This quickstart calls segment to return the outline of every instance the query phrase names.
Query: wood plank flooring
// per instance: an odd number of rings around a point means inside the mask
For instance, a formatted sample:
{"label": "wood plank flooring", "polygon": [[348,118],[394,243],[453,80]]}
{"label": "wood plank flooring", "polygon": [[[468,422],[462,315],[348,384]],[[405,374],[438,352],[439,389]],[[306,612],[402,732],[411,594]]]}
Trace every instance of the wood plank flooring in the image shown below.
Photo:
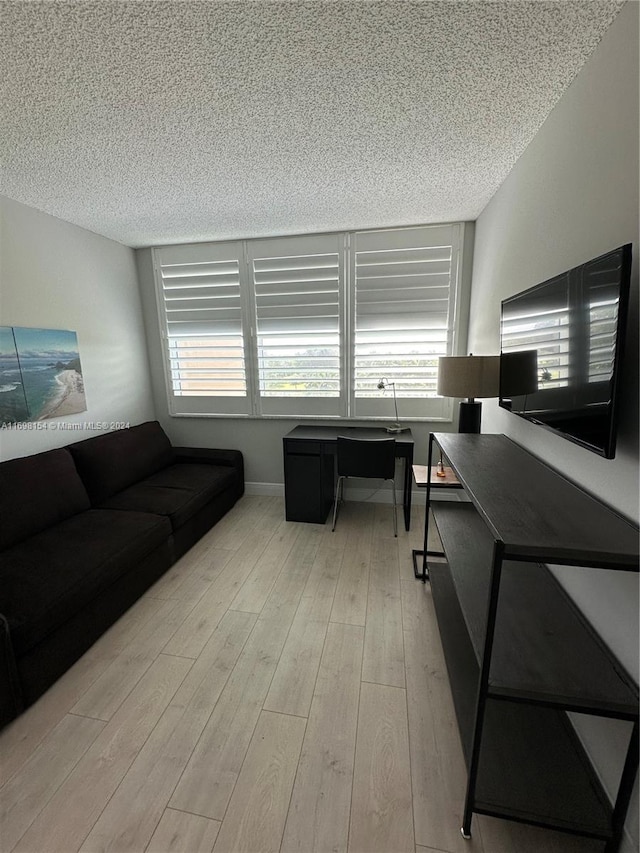
{"label": "wood plank flooring", "polygon": [[463,841],[459,831],[465,772],[429,586],[413,580],[411,547],[421,547],[424,511],[414,507],[412,531],[393,537],[391,511],[386,505],[343,504],[336,528],[285,522],[282,499],[247,495],[200,542],[159,580],[34,706],[0,733],[0,853],[138,853],[505,853],[600,853],[602,844],[490,818],[474,817],[472,841]]}

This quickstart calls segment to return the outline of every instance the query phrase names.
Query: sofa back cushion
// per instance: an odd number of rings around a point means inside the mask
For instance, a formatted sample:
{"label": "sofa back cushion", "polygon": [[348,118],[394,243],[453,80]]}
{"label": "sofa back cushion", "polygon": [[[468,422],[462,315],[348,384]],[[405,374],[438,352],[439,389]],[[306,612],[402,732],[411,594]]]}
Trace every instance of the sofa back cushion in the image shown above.
{"label": "sofa back cushion", "polygon": [[99,504],[115,494],[164,468],[173,461],[173,452],[170,442],[159,423],[155,420],[127,429],[118,430],[73,444],[68,446],[93,506]]}
{"label": "sofa back cushion", "polygon": [[64,448],[49,451],[0,463],[0,549],[8,548],[90,507],[89,498],[69,452]]}

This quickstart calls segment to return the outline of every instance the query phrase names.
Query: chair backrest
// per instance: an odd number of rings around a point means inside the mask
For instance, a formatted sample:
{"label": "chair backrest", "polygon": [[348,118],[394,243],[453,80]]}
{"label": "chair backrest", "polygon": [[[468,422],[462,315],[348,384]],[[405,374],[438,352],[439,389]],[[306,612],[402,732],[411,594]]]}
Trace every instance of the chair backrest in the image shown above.
{"label": "chair backrest", "polygon": [[339,476],[346,476],[370,478],[393,479],[395,471],[395,439],[361,439],[338,436],[337,441],[337,470]]}

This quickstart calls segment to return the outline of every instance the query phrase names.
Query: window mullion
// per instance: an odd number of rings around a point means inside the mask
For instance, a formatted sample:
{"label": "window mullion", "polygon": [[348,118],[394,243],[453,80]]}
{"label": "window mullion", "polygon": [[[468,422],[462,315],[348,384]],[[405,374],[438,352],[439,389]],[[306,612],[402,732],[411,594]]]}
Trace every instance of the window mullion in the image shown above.
{"label": "window mullion", "polygon": [[245,331],[244,341],[245,361],[245,366],[247,381],[247,391],[249,398],[251,415],[261,415],[258,388],[257,346],[256,323],[256,313],[248,241],[242,241],[242,247],[240,255],[240,285],[243,320],[243,324]]}
{"label": "window mullion", "polygon": [[162,362],[169,413],[174,415],[174,401],[172,389],[169,352],[169,343],[166,313],[164,309],[160,258],[158,249],[153,248],[152,251],[152,262],[154,273],[156,300],[156,305],[162,345]]}
{"label": "window mullion", "polygon": [[460,350],[462,343],[459,339],[458,331],[461,326],[460,321],[461,301],[459,297],[461,268],[461,251],[462,225],[453,227],[452,242],[451,271],[450,276],[449,299],[448,343],[446,355],[463,354]]}
{"label": "window mullion", "polygon": [[355,371],[354,367],[355,351],[355,289],[356,285],[355,266],[355,250],[353,233],[347,233],[345,237],[345,267],[346,275],[344,307],[344,364],[343,385],[348,416],[352,418],[355,414]]}

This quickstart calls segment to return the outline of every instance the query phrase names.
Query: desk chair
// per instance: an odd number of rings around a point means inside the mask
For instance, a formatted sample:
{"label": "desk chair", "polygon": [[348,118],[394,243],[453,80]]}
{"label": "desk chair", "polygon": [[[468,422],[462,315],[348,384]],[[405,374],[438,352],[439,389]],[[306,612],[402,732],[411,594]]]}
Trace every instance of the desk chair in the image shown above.
{"label": "desk chair", "polygon": [[395,481],[395,439],[360,439],[337,436],[337,479],[334,503],[332,533],[335,529],[338,506],[343,496],[344,480],[350,477],[383,479],[392,481],[394,534],[397,538],[397,523]]}

